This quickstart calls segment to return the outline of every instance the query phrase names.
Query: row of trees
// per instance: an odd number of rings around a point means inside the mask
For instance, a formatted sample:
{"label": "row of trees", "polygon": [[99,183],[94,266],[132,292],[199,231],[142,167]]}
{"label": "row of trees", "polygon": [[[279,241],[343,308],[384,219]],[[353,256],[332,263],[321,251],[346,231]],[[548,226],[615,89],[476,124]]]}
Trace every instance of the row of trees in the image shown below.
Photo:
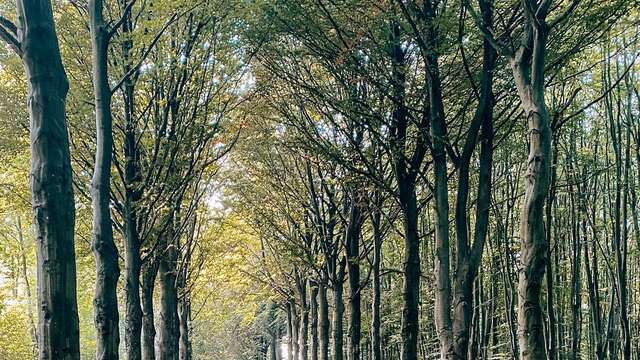
{"label": "row of trees", "polygon": [[[184,359],[199,358],[350,360],[518,358],[523,359],[633,359],[640,351],[639,272],[640,228],[636,174],[640,174],[640,131],[637,3],[626,0],[482,0],[451,2],[441,0],[157,1],[91,0],[53,4],[47,0],[17,0],[16,11],[0,7],[0,37],[5,41],[0,72],[0,186],[4,198],[0,202],[0,358]],[[5,333],[5,326],[27,330],[28,341]],[[34,232],[27,231],[27,213],[33,214]],[[29,190],[27,186],[27,147],[30,154]],[[35,239],[35,258],[27,244]]]}
{"label": "row of trees", "polygon": [[[82,345],[77,293],[87,292],[77,286],[76,250],[88,249],[83,244],[75,245],[76,234],[88,236],[96,265],[90,283],[95,285],[93,308],[95,346],[89,347],[97,359],[118,359],[121,353],[128,359],[191,359],[191,290],[207,256],[201,244],[203,218],[209,219],[203,200],[218,169],[218,163],[237,139],[231,118],[248,91],[241,88],[246,70],[245,55],[235,38],[240,21],[236,3],[229,1],[202,4],[191,2],[88,1],[59,4],[54,8],[49,0],[17,1],[17,11],[0,18],[0,36],[23,64],[28,85],[28,105],[31,164],[30,185],[35,224],[37,300],[31,299],[28,248],[22,237],[29,235],[20,221],[20,204],[9,204],[4,225],[16,224],[15,230],[3,229],[4,239],[19,234],[24,282],[27,294],[32,339],[39,359],[78,359],[88,351]],[[24,132],[21,114],[12,118],[8,139]],[[24,142],[7,143],[7,160],[20,153]],[[84,225],[92,218],[91,232],[75,228],[77,211],[82,217],[78,223]],[[16,358],[18,352],[8,352],[6,358]],[[20,287],[16,277],[15,298]],[[19,355],[33,358],[33,352]],[[20,177],[11,186],[26,180]],[[38,314],[30,314],[34,304]],[[77,36],[86,31],[90,36]],[[91,208],[91,216],[83,210]],[[7,68],[13,59],[6,59]]]}
{"label": "row of trees", "polygon": [[251,144],[236,149],[234,168],[247,175],[230,186],[236,209],[249,218],[264,242],[255,276],[273,289],[280,308],[286,315],[267,323],[256,357],[276,359],[278,342],[285,344],[288,359],[416,359],[519,358],[523,359],[608,358],[632,359],[639,351],[636,267],[637,205],[635,198],[638,144],[637,9],[628,2],[479,1],[455,3],[427,0],[423,1],[269,2],[259,20],[268,28],[252,36],[259,49],[253,69],[259,94],[252,115]]}

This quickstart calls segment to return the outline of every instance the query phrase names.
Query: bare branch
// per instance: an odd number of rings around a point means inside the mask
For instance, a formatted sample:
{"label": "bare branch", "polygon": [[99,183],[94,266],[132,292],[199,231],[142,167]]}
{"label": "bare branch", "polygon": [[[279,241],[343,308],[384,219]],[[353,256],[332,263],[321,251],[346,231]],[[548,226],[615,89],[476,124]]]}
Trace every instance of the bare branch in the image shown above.
{"label": "bare branch", "polygon": [[21,46],[21,45],[17,38],[12,34],[10,32],[4,25],[5,24],[1,24],[0,27],[0,38],[6,42],[14,51],[19,57],[23,57],[23,52]]}
{"label": "bare branch", "polygon": [[575,10],[579,4],[580,4],[581,0],[575,0],[571,2],[571,3],[563,12],[553,19],[551,21],[549,25],[549,29],[553,28],[559,24],[565,21]]}
{"label": "bare branch", "polygon": [[111,26],[109,31],[107,35],[108,38],[111,38],[118,30],[123,24],[126,20],[136,2],[136,0],[132,0],[127,3],[127,4],[124,9],[122,15],[118,21],[112,25]]}

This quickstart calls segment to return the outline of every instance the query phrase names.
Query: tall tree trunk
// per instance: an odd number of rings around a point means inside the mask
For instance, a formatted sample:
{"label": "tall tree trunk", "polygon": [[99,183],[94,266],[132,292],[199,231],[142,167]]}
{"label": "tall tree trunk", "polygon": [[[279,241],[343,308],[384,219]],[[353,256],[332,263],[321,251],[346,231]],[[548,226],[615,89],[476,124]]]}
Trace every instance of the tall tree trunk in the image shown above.
{"label": "tall tree trunk", "polygon": [[28,102],[30,126],[31,171],[30,176],[36,238],[38,306],[38,359],[80,359],[79,342],[79,324],[76,295],[76,268],[74,243],[75,209],[68,135],[65,113],[65,103],[69,85],[62,62],[55,27],[51,3],[47,0],[17,0],[18,26],[5,31],[2,38],[21,56],[28,81]]}
{"label": "tall tree trunk", "polygon": [[547,34],[546,18],[549,8],[550,2],[534,6],[538,9],[534,11],[530,0],[523,0],[524,23],[523,28],[523,41],[515,53],[510,56],[509,60],[515,81],[517,90],[527,121],[529,148],[525,178],[525,193],[520,221],[520,263],[518,289],[518,331],[520,356],[521,360],[537,360],[546,359],[544,328],[540,296],[542,282],[546,268],[548,244],[543,223],[545,201],[549,187],[551,160],[551,147],[552,131],[544,97],[545,81],[544,77]]}
{"label": "tall tree trunk", "polygon": [[[589,252],[589,247],[586,242],[583,249],[584,254],[585,268],[587,283],[589,294],[589,300],[591,319],[591,325],[594,336],[595,350],[595,358],[598,360],[605,360],[605,346],[603,336],[603,329],[600,304],[599,302],[598,287],[598,279],[597,256],[595,249],[595,243],[596,239],[594,235],[592,248],[594,249],[590,259]],[[586,216],[586,203],[583,209],[583,216]],[[590,260],[593,261],[592,262],[590,266]]]}
{"label": "tall tree trunk", "polygon": [[381,209],[382,202],[378,200],[379,194],[377,193],[372,216],[373,240],[372,286],[373,290],[372,303],[371,338],[372,355],[370,360],[382,360],[380,327],[381,323],[381,275],[380,271],[382,259],[381,260],[382,252]]}
{"label": "tall tree trunk", "polygon": [[295,301],[291,300],[290,305],[291,311],[292,317],[291,315],[292,323],[291,321],[292,326],[291,327],[292,331],[291,335],[291,340],[292,344],[291,349],[292,355],[290,359],[294,360],[299,359],[300,350],[299,345],[299,339],[300,319],[296,306]]}
{"label": "tall tree trunk", "polygon": [[[546,261],[546,270],[547,274],[546,279],[548,325],[547,354],[548,360],[553,360],[557,359],[556,332],[555,308],[552,265],[551,261]],[[545,214],[547,225],[545,229],[547,241],[551,243],[552,235],[553,211],[553,207],[555,200],[555,190],[557,175],[557,166],[551,167],[550,184],[550,188],[545,207]],[[557,164],[558,149],[557,145],[557,141],[553,141],[552,158],[552,164]],[[547,246],[547,259],[551,258],[551,247]]]}
{"label": "tall tree trunk", "polygon": [[445,147],[447,134],[444,107],[442,97],[437,48],[439,35],[435,24],[436,18],[436,10],[431,1],[424,1],[424,22],[428,44],[422,50],[426,64],[425,75],[427,82],[429,102],[429,114],[432,143],[433,170],[435,182],[434,187],[434,200],[435,244],[434,271],[436,286],[434,313],[436,329],[440,344],[441,359],[453,359],[454,355],[451,312],[450,246],[449,237],[449,208],[447,162]]}
{"label": "tall tree trunk", "polygon": [[277,333],[271,333],[270,336],[270,343],[268,353],[269,351],[269,360],[278,360],[278,354],[277,356],[278,348],[278,342]]}
{"label": "tall tree trunk", "polygon": [[347,267],[349,286],[349,297],[348,350],[348,360],[360,360],[361,315],[360,266],[359,267],[360,255],[360,241],[363,218],[362,215],[362,208],[365,194],[357,190],[352,197],[352,201],[348,223],[346,231],[346,243],[345,247],[347,262]]}
{"label": "tall tree trunk", "polygon": [[[401,30],[398,22],[392,21],[390,25],[391,34],[390,55],[392,62],[392,82],[394,102],[393,119],[393,125],[390,129],[390,139],[393,161],[394,175],[398,184],[399,201],[403,219],[404,237],[403,272],[403,304],[401,330],[402,343],[401,360],[417,360],[418,355],[419,317],[420,265],[418,226],[418,209],[416,195],[416,168],[420,167],[421,160],[410,165],[412,169],[408,169],[407,158],[404,152],[406,145],[406,135],[408,126],[407,111],[405,105],[406,87],[406,56],[401,43]],[[419,148],[416,153],[416,159],[421,157]]]}
{"label": "tall tree trunk", "polygon": [[155,360],[155,338],[156,334],[155,323],[154,309],[153,307],[155,283],[158,271],[158,261],[156,256],[147,259],[142,269],[141,284],[142,325],[142,360]]}
{"label": "tall tree trunk", "polygon": [[[124,278],[125,288],[125,347],[128,360],[141,360],[141,345],[142,311],[140,301],[140,276],[141,272],[140,243],[137,226],[137,212],[135,208],[138,197],[136,193],[132,188],[135,180],[135,166],[132,159],[127,158],[125,168],[128,185],[125,191],[125,203],[124,207],[125,227],[124,245],[125,255],[125,274]],[[132,133],[126,135],[126,148],[133,147],[135,142],[135,135]],[[131,152],[125,151],[126,154]]]}
{"label": "tall tree trunk", "polygon": [[318,360],[318,352],[319,348],[318,339],[318,299],[319,287],[318,285],[314,285],[311,290],[310,304],[311,318],[310,330],[311,334],[311,360]]}
{"label": "tall tree trunk", "polygon": [[308,280],[302,278],[298,278],[298,290],[301,304],[300,309],[298,340],[299,360],[307,360],[308,352],[308,339],[309,317],[309,303],[307,293],[308,284]]}
{"label": "tall tree trunk", "polygon": [[89,22],[91,34],[93,70],[92,74],[94,88],[96,131],[96,146],[94,172],[91,184],[91,191],[93,215],[93,238],[92,247],[96,264],[96,286],[94,298],[94,320],[97,334],[96,345],[96,359],[119,359],[119,320],[117,300],[117,284],[119,276],[118,252],[113,239],[113,233],[110,209],[110,194],[111,186],[110,182],[113,141],[111,107],[111,92],[108,76],[108,48],[110,40],[109,29],[103,18],[103,5],[102,0],[90,0],[88,6]]}
{"label": "tall tree trunk", "polygon": [[[139,237],[137,204],[142,194],[139,182],[141,176],[138,161],[139,154],[137,146],[136,131],[134,120],[134,84],[128,76],[123,83],[124,125],[124,155],[125,159],[124,180],[125,193],[124,198],[124,234],[123,238],[125,254],[124,258],[125,268],[124,282],[125,302],[125,350],[127,360],[141,360],[141,343],[142,313],[140,301],[140,278],[142,262],[140,253],[141,241]],[[126,38],[122,43],[123,73],[127,74],[131,71],[130,67],[132,42],[130,38]],[[131,34],[131,21],[130,14],[124,14],[125,18],[122,24],[122,33]],[[122,8],[126,8],[127,2],[123,0]]]}
{"label": "tall tree trunk", "polygon": [[165,235],[166,239],[165,246],[161,255],[159,265],[160,300],[159,323],[158,360],[177,360],[179,353],[179,347],[180,325],[178,315],[177,271],[178,253],[178,246],[176,236],[174,229],[174,215],[171,214]]}
{"label": "tall tree trunk", "polygon": [[287,327],[286,329],[287,331],[288,344],[287,349],[287,359],[294,359],[293,355],[294,353],[294,333],[293,326],[294,328],[293,311],[293,305],[291,301],[286,302]]}
{"label": "tall tree trunk", "polygon": [[324,282],[319,285],[318,299],[319,297],[319,310],[319,338],[320,348],[319,350],[320,360],[329,360],[329,346],[329,311],[327,295],[327,288]]}
{"label": "tall tree trunk", "polygon": [[[575,196],[581,197],[583,193],[580,185],[579,170],[574,162],[574,158],[577,154],[575,133],[573,129],[570,130],[569,149],[566,162],[568,165],[570,173],[569,179],[569,210],[572,244],[572,248],[570,253],[572,258],[571,285],[571,357],[576,359],[580,357],[581,319],[582,296],[581,277],[581,256],[582,252],[581,248],[580,227],[580,214],[577,209],[581,201]],[[554,142],[554,152],[556,147]]]}
{"label": "tall tree trunk", "polygon": [[[493,74],[497,55],[489,41],[485,39],[483,46],[483,66],[481,78],[480,98],[474,119],[467,135],[462,155],[459,161],[458,182],[455,219],[457,246],[457,265],[454,283],[453,306],[453,351],[455,359],[467,359],[470,352],[469,343],[473,311],[473,288],[480,264],[488,227],[491,198],[491,183],[493,140],[493,112],[494,102],[492,89],[493,85]],[[481,143],[480,158],[480,171],[478,183],[478,196],[476,206],[475,240],[472,246],[469,242],[468,235],[469,231],[467,210],[469,187],[469,168],[473,152],[476,146],[476,139],[481,127],[480,139]],[[481,0],[480,4],[483,20],[488,27],[492,26],[492,2]]]}
{"label": "tall tree trunk", "polygon": [[343,360],[343,320],[344,312],[343,291],[345,272],[345,259],[342,258],[337,267],[338,267],[336,275],[334,278],[333,291],[333,321],[332,325],[333,333],[333,347],[332,360]]}
{"label": "tall tree trunk", "polygon": [[16,229],[18,237],[18,241],[20,248],[20,261],[21,273],[24,282],[27,298],[27,316],[29,321],[31,338],[33,349],[33,355],[37,354],[38,339],[37,332],[33,310],[33,304],[31,284],[29,280],[27,265],[27,251],[24,239],[22,224],[20,216],[17,216],[16,221]]}
{"label": "tall tree trunk", "polygon": [[[624,360],[628,360],[631,358],[630,349],[630,334],[627,303],[628,302],[626,277],[627,273],[627,242],[628,238],[627,215],[627,209],[628,189],[627,184],[628,168],[625,164],[623,173],[623,165],[629,157],[629,147],[627,143],[625,156],[623,158],[622,148],[623,144],[622,125],[619,119],[620,114],[614,115],[613,109],[614,107],[613,100],[607,95],[605,103],[607,110],[611,142],[615,156],[615,197],[613,227],[613,248],[615,256],[615,286],[617,294],[620,326],[621,344],[622,355]],[[609,56],[606,61],[607,67],[605,73],[605,83],[611,84],[611,66],[609,63]]]}
{"label": "tall tree trunk", "polygon": [[[191,308],[190,295],[188,292],[180,297],[178,308],[179,318],[179,360],[192,360],[192,348],[190,338]],[[271,337],[275,340],[275,335]]]}

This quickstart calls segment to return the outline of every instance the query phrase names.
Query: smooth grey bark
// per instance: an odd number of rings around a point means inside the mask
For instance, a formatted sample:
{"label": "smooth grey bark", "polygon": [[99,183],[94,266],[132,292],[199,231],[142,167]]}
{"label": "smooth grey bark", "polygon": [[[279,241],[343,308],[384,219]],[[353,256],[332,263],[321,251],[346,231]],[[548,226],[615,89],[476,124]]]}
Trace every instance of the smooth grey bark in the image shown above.
{"label": "smooth grey bark", "polygon": [[28,103],[30,122],[31,169],[30,176],[36,240],[38,316],[38,359],[49,359],[74,360],[80,358],[79,343],[79,325],[76,294],[76,268],[74,242],[75,212],[68,134],[65,113],[65,104],[69,83],[62,63],[51,4],[48,0],[17,0],[18,27],[5,19],[1,25],[2,31],[1,37],[22,59],[28,81]]}
{"label": "smooth grey bark", "polygon": [[156,257],[148,258],[142,269],[141,280],[141,290],[142,322],[142,360],[155,360],[155,338],[156,334],[154,310],[153,305],[154,301],[153,296],[155,287],[155,283],[158,271],[158,261]]}
{"label": "smooth grey bark", "polygon": [[92,200],[93,217],[92,238],[92,248],[96,264],[96,285],[94,299],[94,320],[97,335],[96,344],[96,359],[103,360],[116,360],[120,357],[118,351],[119,343],[119,318],[117,300],[117,284],[120,272],[118,262],[118,252],[114,242],[110,207],[111,169],[113,141],[111,107],[111,92],[108,76],[108,48],[110,40],[110,30],[103,17],[103,5],[102,0],[90,0],[88,4],[89,23],[91,35],[92,53],[92,75],[94,90],[96,133],[96,147],[94,171],[90,189]]}

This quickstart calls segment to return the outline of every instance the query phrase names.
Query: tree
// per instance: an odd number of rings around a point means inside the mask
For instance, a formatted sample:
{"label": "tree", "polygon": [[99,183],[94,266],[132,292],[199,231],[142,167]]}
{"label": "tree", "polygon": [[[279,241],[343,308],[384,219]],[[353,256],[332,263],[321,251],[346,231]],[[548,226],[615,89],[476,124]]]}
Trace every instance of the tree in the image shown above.
{"label": "tree", "polygon": [[31,190],[37,241],[38,277],[38,358],[43,359],[80,359],[78,314],[76,298],[76,270],[74,246],[75,209],[71,173],[71,165],[65,111],[65,100],[69,85],[62,62],[50,2],[38,0],[20,1],[17,2],[18,26],[3,18],[1,37],[22,59],[29,84],[28,104],[29,108],[31,149]]}
{"label": "tree", "polygon": [[95,323],[97,331],[96,359],[119,359],[119,318],[117,300],[117,288],[119,274],[118,253],[113,237],[110,203],[111,203],[111,167],[113,142],[111,104],[111,88],[109,84],[108,69],[108,51],[110,40],[114,30],[109,28],[103,18],[103,0],[91,0],[88,5],[89,20],[92,39],[93,58],[92,62],[95,105],[96,131],[96,146],[94,172],[91,182],[91,188],[93,215],[93,241],[92,246],[96,263],[96,291],[94,300],[95,316]]}

